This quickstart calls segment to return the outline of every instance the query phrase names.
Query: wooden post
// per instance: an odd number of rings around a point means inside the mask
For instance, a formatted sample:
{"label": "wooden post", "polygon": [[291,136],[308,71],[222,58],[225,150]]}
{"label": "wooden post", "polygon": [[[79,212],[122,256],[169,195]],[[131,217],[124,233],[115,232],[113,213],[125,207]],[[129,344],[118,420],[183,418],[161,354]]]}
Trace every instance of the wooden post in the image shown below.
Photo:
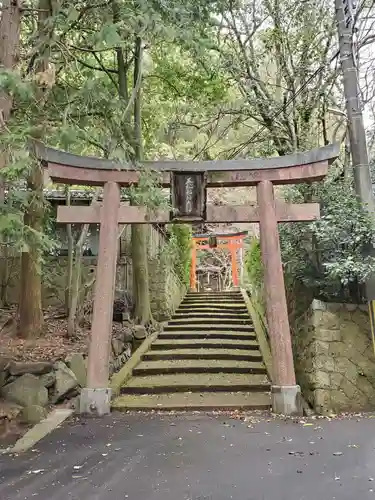
{"label": "wooden post", "polygon": [[104,185],[103,204],[100,214],[100,223],[99,250],[96,279],[91,334],[88,361],[87,388],[81,392],[81,410],[89,412],[94,411],[99,414],[109,413],[110,409],[109,370],[109,361],[111,342],[113,305],[115,285],[118,242],[118,215],[120,204],[120,186],[115,182],[108,182]]}
{"label": "wooden post", "polygon": [[193,239],[192,244],[191,258],[190,279],[190,288],[192,291],[196,291],[196,251],[197,251],[196,247],[196,243]]}
{"label": "wooden post", "polygon": [[257,186],[257,196],[260,220],[260,240],[264,274],[265,293],[267,317],[273,361],[273,385],[280,386],[295,386],[296,382],[287,307],[278,230],[273,185],[271,181],[262,181]]}
{"label": "wooden post", "polygon": [[243,286],[244,278],[244,242],[242,238],[241,242],[241,246],[239,251],[240,253],[240,279],[241,287]]}
{"label": "wooden post", "polygon": [[237,265],[236,254],[237,247],[235,244],[236,242],[229,241],[228,246],[229,249],[231,254],[231,262],[232,276],[232,280],[233,286],[237,287],[239,286],[238,271]]}

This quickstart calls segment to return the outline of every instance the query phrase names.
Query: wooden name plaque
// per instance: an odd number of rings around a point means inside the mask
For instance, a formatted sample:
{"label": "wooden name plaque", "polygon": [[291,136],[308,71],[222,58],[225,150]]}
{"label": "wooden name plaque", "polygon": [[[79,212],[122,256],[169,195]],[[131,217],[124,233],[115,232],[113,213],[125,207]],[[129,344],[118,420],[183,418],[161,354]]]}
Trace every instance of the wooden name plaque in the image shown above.
{"label": "wooden name plaque", "polygon": [[172,202],[172,209],[171,220],[192,221],[201,221],[205,220],[206,212],[206,187],[205,174],[201,172],[186,172],[182,173],[176,172],[172,172],[172,188],[171,192]]}

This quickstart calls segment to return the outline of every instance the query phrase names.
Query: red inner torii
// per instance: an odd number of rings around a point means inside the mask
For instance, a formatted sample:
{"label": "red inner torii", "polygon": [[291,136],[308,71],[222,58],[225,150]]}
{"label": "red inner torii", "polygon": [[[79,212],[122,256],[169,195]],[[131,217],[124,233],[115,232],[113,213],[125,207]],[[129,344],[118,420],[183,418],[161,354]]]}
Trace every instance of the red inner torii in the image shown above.
{"label": "red inner torii", "polygon": [[[231,255],[231,266],[233,287],[239,287],[239,279],[237,261],[237,251],[244,247],[244,240],[247,236],[247,232],[236,232],[238,233],[216,234],[215,233],[204,235],[193,235],[192,240],[191,266],[190,273],[190,288],[192,291],[196,291],[196,280],[197,258],[197,250],[203,250],[219,248],[228,250]],[[215,244],[211,244],[213,240],[215,240]],[[218,244],[218,240],[224,241]]]}

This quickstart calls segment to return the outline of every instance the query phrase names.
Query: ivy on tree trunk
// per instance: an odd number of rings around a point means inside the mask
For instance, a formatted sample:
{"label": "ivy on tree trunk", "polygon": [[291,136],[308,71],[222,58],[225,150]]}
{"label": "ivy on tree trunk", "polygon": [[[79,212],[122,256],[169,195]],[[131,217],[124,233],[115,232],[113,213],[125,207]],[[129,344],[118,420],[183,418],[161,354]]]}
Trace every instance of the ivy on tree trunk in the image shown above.
{"label": "ivy on tree trunk", "polygon": [[[19,54],[20,29],[21,19],[21,1],[3,0],[0,22],[0,66],[6,70],[12,70],[17,62]],[[6,239],[0,236],[0,306],[7,305],[7,290],[9,278],[8,261],[9,257],[7,243]],[[6,125],[10,117],[13,104],[13,100],[11,94],[4,91],[0,91],[0,134],[6,130]],[[3,205],[5,201],[5,179],[0,174],[0,205]],[[4,168],[7,164],[7,151],[0,149],[0,169]]]}
{"label": "ivy on tree trunk", "polygon": [[[28,204],[24,216],[24,222],[27,232],[30,236],[30,240],[21,254],[21,274],[18,329],[21,336],[26,338],[41,336],[44,322],[42,303],[41,247],[33,237],[33,233],[38,234],[43,233],[44,205],[44,180],[43,167],[39,161],[34,161],[31,166],[30,173],[27,179],[27,187],[29,194]],[[39,0],[38,25],[38,33],[41,40],[46,37],[51,37],[51,33],[46,27],[46,21],[52,13],[52,6],[50,0]],[[35,68],[36,75],[40,76],[47,72],[49,67],[49,52],[48,43],[42,48],[39,60]],[[35,126],[32,133],[36,139],[43,139],[45,128],[43,118]],[[37,94],[38,106],[43,106],[45,101],[43,88]],[[42,83],[43,79],[38,79]]]}
{"label": "ivy on tree trunk", "polygon": [[[148,226],[145,224],[133,224],[131,230],[131,240],[133,272],[133,284],[135,307],[135,318],[138,323],[144,325],[153,321],[152,315],[149,288],[148,255]],[[142,95],[140,86],[140,82],[142,77],[142,39],[136,35],[134,57],[134,88],[136,92],[134,103],[134,151],[136,161],[141,161],[143,156],[142,139],[142,130],[141,103]]]}

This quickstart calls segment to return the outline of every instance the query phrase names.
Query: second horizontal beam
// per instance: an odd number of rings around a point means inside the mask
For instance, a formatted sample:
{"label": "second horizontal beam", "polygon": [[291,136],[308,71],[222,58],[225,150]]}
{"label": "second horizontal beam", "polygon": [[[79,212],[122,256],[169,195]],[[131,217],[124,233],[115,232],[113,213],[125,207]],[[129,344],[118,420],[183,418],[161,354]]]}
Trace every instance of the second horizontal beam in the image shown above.
{"label": "second horizontal beam", "polygon": [[[233,222],[242,223],[255,223],[259,222],[259,210],[258,206],[220,206],[208,205],[205,221],[209,223],[229,223]],[[172,220],[168,210],[157,210],[151,211],[144,207],[121,205],[119,211],[118,224],[159,224],[164,223],[185,222],[176,219]],[[58,206],[57,219],[58,223],[81,224],[100,224],[101,220],[101,204],[94,206]],[[318,203],[300,204],[290,204],[280,201],[276,201],[276,209],[278,222],[296,222],[317,220],[320,212]]]}

